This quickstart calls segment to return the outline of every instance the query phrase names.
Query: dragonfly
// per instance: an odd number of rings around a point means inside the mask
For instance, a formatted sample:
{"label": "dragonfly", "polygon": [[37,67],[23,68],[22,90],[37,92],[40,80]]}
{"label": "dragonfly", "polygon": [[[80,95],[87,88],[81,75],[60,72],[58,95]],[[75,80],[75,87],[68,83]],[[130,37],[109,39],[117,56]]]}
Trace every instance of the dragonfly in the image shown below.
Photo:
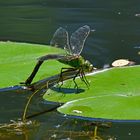
{"label": "dragonfly", "polygon": [[65,55],[57,54],[48,54],[39,58],[38,57],[38,61],[31,74],[24,83],[26,85],[30,85],[32,81],[39,69],[43,62],[47,60],[54,59],[55,59],[64,64],[66,64],[70,66],[71,67],[66,68],[62,68],[61,71],[59,81],[63,82],[63,73],[71,71],[75,71],[76,72],[73,78],[73,80],[75,84],[75,88],[79,89],[78,88],[78,86],[75,80],[76,78],[76,77],[80,76],[81,80],[88,86],[89,86],[89,83],[87,79],[86,78],[85,73],[88,73],[93,71],[94,69],[93,65],[87,60],[86,60],[80,55],[82,51],[86,40],[91,31],[90,27],[88,25],[84,25],[71,34],[70,39],[69,36],[68,31],[62,27],[59,27],[55,32],[50,43],[51,46],[60,47],[65,49],[66,53]]}

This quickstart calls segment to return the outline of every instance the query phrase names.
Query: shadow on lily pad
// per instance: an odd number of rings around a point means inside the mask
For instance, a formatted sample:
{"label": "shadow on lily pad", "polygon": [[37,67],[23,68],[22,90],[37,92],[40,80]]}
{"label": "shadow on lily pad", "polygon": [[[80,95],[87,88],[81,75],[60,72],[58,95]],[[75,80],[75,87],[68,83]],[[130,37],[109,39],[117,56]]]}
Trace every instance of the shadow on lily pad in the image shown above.
{"label": "shadow on lily pad", "polygon": [[79,89],[73,88],[64,88],[60,87],[62,88],[58,87],[51,87],[51,90],[58,92],[60,92],[66,94],[77,94],[81,93],[85,91],[86,90],[82,89],[77,88]]}

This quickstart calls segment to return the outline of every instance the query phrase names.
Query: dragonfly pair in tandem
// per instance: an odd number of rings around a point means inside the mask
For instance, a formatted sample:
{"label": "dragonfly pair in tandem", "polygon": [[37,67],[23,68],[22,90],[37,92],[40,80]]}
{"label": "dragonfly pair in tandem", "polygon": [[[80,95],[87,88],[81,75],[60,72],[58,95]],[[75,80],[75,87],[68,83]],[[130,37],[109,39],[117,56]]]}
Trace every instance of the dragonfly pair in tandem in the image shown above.
{"label": "dragonfly pair in tandem", "polygon": [[50,43],[51,46],[62,47],[66,50],[67,54],[66,55],[54,54],[48,54],[39,58],[37,63],[33,71],[26,81],[23,83],[26,85],[30,85],[37,72],[44,61],[52,59],[55,59],[62,63],[67,64],[72,67],[68,68],[62,68],[61,70],[59,82],[63,82],[63,70],[68,71],[76,71],[75,75],[73,78],[73,80],[75,84],[75,88],[79,89],[78,88],[78,85],[76,84],[75,79],[77,76],[80,76],[81,80],[84,81],[87,86],[89,86],[89,82],[87,80],[85,76],[85,72],[92,72],[94,68],[93,69],[93,65],[87,60],[83,60],[85,59],[80,55],[83,49],[86,39],[91,31],[89,26],[85,25],[85,26],[78,28],[71,36],[69,40],[69,38],[67,30],[61,27],[56,30]]}

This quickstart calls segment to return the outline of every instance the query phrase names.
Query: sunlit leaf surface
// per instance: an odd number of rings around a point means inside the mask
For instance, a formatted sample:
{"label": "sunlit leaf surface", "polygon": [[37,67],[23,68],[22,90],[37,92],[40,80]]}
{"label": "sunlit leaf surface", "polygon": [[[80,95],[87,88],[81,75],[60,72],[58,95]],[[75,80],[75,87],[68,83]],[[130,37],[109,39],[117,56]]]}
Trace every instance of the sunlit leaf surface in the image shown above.
{"label": "sunlit leaf surface", "polygon": [[[78,85],[78,92],[74,87],[74,83],[72,79],[63,82],[63,85],[59,89],[59,84],[49,89],[44,96],[46,100],[64,103],[64,105],[59,108],[58,107],[58,111],[65,114],[73,115],[85,117],[100,118],[112,119],[125,120],[140,120],[140,85],[139,87],[140,79],[140,66],[132,66],[134,67],[129,67],[113,68],[108,70],[104,70],[100,72],[91,74],[86,77],[90,84],[89,88],[82,82],[80,78],[77,78],[76,81]],[[0,88],[15,85],[19,85],[19,82],[24,82],[32,71],[36,63],[36,58],[46,54],[55,53],[63,53],[63,51],[59,49],[44,45],[30,44],[24,43],[4,42],[0,42],[0,79],[1,77]],[[61,68],[65,66],[64,65],[54,60],[49,61],[44,63],[36,76],[34,82],[39,80],[59,73]]]}
{"label": "sunlit leaf surface", "polygon": [[[25,81],[26,79],[32,71],[37,61],[36,59],[41,56],[46,54],[55,53],[62,53],[63,51],[59,49],[45,45],[33,44],[24,43],[6,42],[0,42],[0,84],[0,88],[9,86],[18,85],[20,81],[21,82]],[[47,77],[55,74],[58,73],[58,70],[61,69],[62,65],[58,63],[60,62],[50,60],[52,61],[45,62],[42,66],[34,80],[36,81],[43,78],[43,77]],[[58,69],[57,69],[53,66],[58,66]]]}
{"label": "sunlit leaf surface", "polygon": [[43,97],[48,100],[66,103],[64,105],[59,108],[58,109],[59,112],[66,114],[86,117],[99,118],[111,119],[126,120],[139,120],[140,118],[140,66],[134,66],[132,67],[128,67],[114,68],[107,70],[105,70],[101,72],[87,76],[88,81],[90,82],[90,86],[89,89],[88,89],[79,77],[76,81],[79,86],[79,93],[74,93],[77,91],[73,89],[73,82],[69,80],[65,82],[61,89],[59,90],[55,87],[47,91],[46,95]]}

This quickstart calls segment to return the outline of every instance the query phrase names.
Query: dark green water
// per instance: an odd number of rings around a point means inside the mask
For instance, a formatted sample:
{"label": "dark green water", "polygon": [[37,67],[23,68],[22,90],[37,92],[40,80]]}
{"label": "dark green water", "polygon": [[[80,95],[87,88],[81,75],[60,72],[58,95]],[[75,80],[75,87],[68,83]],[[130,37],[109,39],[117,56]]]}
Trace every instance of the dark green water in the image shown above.
{"label": "dark green water", "polygon": [[55,30],[60,26],[64,27],[71,32],[75,31],[77,28],[86,24],[90,26],[91,28],[96,30],[96,32],[90,34],[85,45],[82,55],[88,59],[96,66],[102,66],[105,64],[110,64],[114,60],[120,58],[126,58],[140,63],[140,57],[136,54],[139,50],[140,42],[139,35],[140,37],[140,30],[139,26],[140,22],[140,17],[136,15],[139,14],[140,10],[139,6],[140,2],[137,0],[132,1],[130,0],[126,1],[116,0],[106,0],[108,1],[100,0],[77,0],[73,1],[63,0],[19,0],[6,1],[2,0],[4,1],[0,1],[0,40],[9,40],[18,41],[39,43],[44,44],[48,44]]}
{"label": "dark green water", "polygon": [[[0,90],[0,104],[1,102],[0,111],[0,140],[95,140],[93,137],[95,126],[98,126],[97,133],[98,139],[95,139],[98,140],[134,140],[139,140],[140,136],[139,134],[140,126],[140,122],[138,121],[123,122],[100,121],[100,123],[99,124],[97,120],[85,119],[86,120],[70,117],[71,116],[66,116],[55,111],[51,112],[44,113],[40,115],[33,117],[27,121],[27,124],[23,126],[17,126],[18,124],[14,126],[9,127],[9,126],[13,121],[20,122],[22,121],[20,121],[22,117],[24,108],[29,96],[30,96],[30,92],[22,89],[22,88],[17,86],[17,87],[4,90]],[[39,92],[33,99],[28,109],[27,116],[29,116],[38,112],[40,112],[50,109],[48,108],[52,108],[56,105],[45,101],[42,98],[42,96]]]}
{"label": "dark green water", "polygon": [[[125,58],[134,61],[138,64],[140,63],[140,56],[137,54],[140,50],[140,1],[136,0],[105,0],[75,0],[73,1],[63,0],[6,0],[8,1],[1,0],[0,3],[0,40],[6,40],[37,43],[44,44],[48,44],[55,30],[60,26],[64,27],[71,33],[77,29],[77,28],[86,24],[96,31],[90,35],[86,42],[82,55],[93,63],[97,67],[102,67],[106,64],[111,64],[113,60],[120,58]],[[81,140],[90,139],[90,135],[86,136],[80,131],[88,131],[87,125],[82,121],[76,121],[76,119],[70,119],[56,112],[48,113],[33,119],[38,121],[36,126],[31,126],[27,129],[22,130],[0,130],[0,139],[9,140],[23,140],[21,139],[38,140],[42,139],[44,140],[51,139],[72,140],[79,139]],[[0,120],[1,124],[10,122],[10,120],[16,120],[22,116],[23,109],[27,100],[27,94],[20,94],[23,90],[16,90],[11,89],[10,91],[1,91],[0,100],[1,104],[0,111]],[[104,139],[108,139],[110,138],[120,140],[139,140],[140,136],[139,132],[140,128],[140,124],[136,122],[134,123],[113,123],[111,128],[99,128],[99,135]],[[33,102],[30,111],[36,112],[44,109],[49,106],[43,100],[38,100]]]}

